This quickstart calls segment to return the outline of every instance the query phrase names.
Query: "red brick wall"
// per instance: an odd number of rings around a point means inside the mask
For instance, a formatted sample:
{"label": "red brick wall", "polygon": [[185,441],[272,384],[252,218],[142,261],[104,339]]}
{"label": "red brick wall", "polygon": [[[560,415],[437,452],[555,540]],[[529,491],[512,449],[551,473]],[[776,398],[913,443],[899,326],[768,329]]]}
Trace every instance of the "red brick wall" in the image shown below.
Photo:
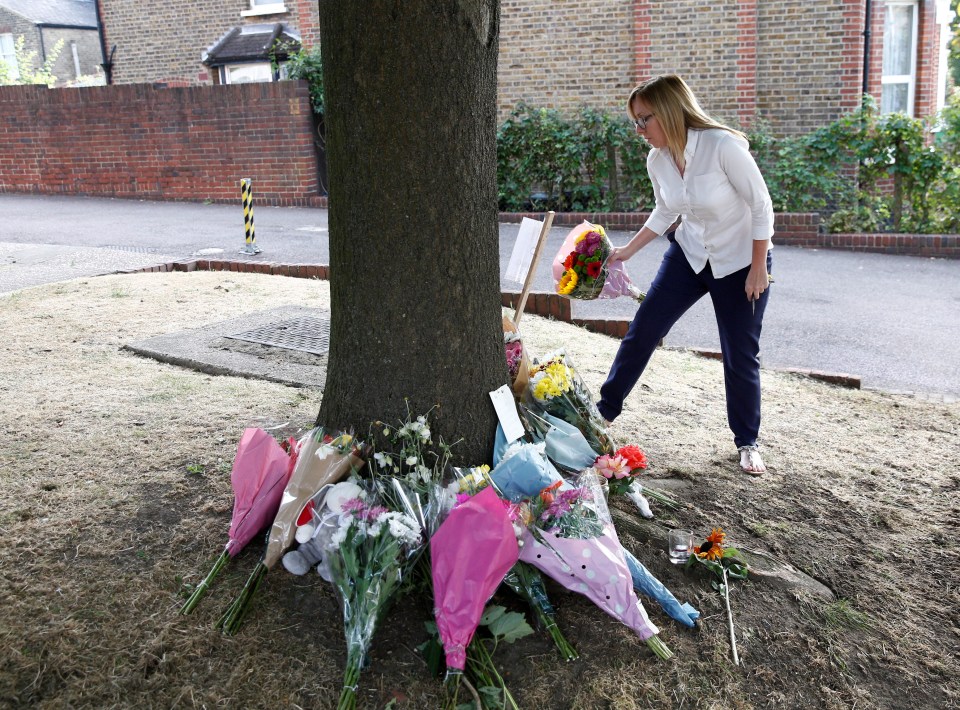
{"label": "red brick wall", "polygon": [[317,157],[312,138],[312,118],[306,82],[158,89],[146,84],[51,90],[35,86],[0,87],[0,114],[5,118],[0,133],[0,191],[54,194],[61,193],[157,199],[237,200],[240,178],[253,178],[254,198],[277,204],[308,204],[318,196]]}

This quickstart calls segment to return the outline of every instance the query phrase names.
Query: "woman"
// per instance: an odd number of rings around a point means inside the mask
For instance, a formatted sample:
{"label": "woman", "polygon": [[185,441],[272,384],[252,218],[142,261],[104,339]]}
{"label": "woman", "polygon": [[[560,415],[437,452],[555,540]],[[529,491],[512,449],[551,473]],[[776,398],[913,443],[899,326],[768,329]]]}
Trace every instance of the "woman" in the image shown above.
{"label": "woman", "polygon": [[680,226],[667,236],[671,242],[659,270],[622,343],[603,387],[598,408],[608,422],[620,415],[625,398],[634,387],[658,344],[682,314],[707,293],[714,303],[722,350],[728,419],[740,457],[741,469],[755,476],[766,472],[757,445],[760,417],[759,337],[768,296],[774,214],[769,193],[743,135],[705,115],[689,87],[678,75],[665,75],[648,80],[631,92],[627,107],[638,134],[652,146],[646,164],[657,204],[643,227],[625,246],[613,250],[610,260],[627,260],[680,219]]}

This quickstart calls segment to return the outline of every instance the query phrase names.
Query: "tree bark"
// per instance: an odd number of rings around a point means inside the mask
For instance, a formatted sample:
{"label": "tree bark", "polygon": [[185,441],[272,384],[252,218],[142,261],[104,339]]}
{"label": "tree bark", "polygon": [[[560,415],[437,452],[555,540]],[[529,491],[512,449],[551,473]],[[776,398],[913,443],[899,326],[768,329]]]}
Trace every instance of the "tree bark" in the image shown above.
{"label": "tree bark", "polygon": [[324,60],[329,196],[331,327],[327,380],[317,423],[354,430],[363,437],[371,421],[394,422],[434,408],[432,431],[448,443],[463,439],[453,450],[457,462],[488,462],[497,420],[487,393],[508,382],[501,329],[496,178],[496,69],[499,27],[499,0],[320,0],[321,40]]}

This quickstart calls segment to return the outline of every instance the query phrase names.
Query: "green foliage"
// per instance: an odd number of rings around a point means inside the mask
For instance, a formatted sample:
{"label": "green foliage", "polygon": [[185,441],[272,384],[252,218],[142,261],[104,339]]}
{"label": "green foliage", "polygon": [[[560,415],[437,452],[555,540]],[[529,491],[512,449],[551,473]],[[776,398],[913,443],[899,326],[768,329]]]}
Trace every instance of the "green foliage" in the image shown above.
{"label": "green foliage", "polygon": [[635,135],[629,122],[596,109],[584,108],[575,118],[566,118],[559,111],[519,104],[499,127],[497,139],[499,206],[506,211],[541,210],[612,211],[625,207],[642,208],[652,204],[652,190],[645,169],[647,145]]}
{"label": "green foliage", "polygon": [[45,85],[51,88],[56,84],[57,79],[52,70],[64,46],[64,39],[58,40],[48,54],[44,62],[37,67],[37,51],[25,51],[25,36],[21,35],[16,38],[14,48],[19,74],[18,79],[13,79],[6,63],[0,61],[0,85]]}
{"label": "green foliage", "polygon": [[316,46],[308,50],[302,48],[297,52],[290,55],[286,63],[287,75],[290,80],[307,80],[309,87],[309,93],[312,107],[315,114],[320,115],[324,114],[324,85],[322,55],[320,47]]}
{"label": "green foliage", "polygon": [[[880,114],[873,98],[865,97],[861,108],[805,135],[781,139],[773,138],[765,124],[759,122],[750,135],[751,145],[769,187],[775,210],[788,212],[817,211],[825,214],[828,229],[833,232],[903,231],[920,233],[958,230],[960,207],[960,159],[956,158],[960,144],[960,93],[955,93],[949,104],[934,122],[915,119],[902,114]],[[935,126],[939,127],[935,140],[930,140]]]}

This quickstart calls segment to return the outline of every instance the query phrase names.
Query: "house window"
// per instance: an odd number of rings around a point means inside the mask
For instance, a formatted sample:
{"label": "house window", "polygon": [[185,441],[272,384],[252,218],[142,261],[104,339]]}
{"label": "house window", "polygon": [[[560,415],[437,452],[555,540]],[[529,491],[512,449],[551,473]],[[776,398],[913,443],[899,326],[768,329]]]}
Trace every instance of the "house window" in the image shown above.
{"label": "house window", "polygon": [[19,79],[19,68],[16,58],[14,37],[11,33],[0,34],[0,62],[4,62],[7,65],[8,75],[11,80],[15,81]]}
{"label": "house window", "polygon": [[270,63],[264,62],[262,63],[252,63],[225,65],[222,69],[223,73],[224,83],[231,84],[270,82],[274,81],[273,69]]}
{"label": "house window", "polygon": [[240,12],[241,16],[250,16],[287,13],[283,0],[250,0],[250,9]]}
{"label": "house window", "polygon": [[880,107],[882,113],[901,112],[913,116],[916,75],[916,67],[918,24],[918,6],[916,2],[888,2],[885,16],[882,70],[882,89]]}

